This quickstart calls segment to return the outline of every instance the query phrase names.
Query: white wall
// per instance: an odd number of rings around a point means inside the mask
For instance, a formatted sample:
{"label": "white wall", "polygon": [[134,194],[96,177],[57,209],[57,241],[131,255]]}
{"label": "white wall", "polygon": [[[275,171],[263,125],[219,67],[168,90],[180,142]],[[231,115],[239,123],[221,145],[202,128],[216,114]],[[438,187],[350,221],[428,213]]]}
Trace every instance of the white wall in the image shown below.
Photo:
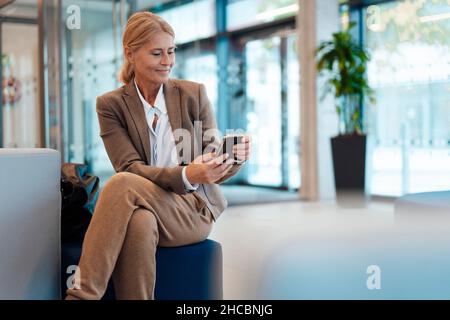
{"label": "white wall", "polygon": [[[318,200],[325,200],[334,199],[335,195],[334,178],[331,149],[330,138],[338,133],[338,119],[335,110],[335,106],[334,99],[330,96],[323,100],[319,100],[323,93],[324,81],[318,77],[317,82],[317,129],[318,135],[317,139],[318,147]],[[316,0],[316,29],[317,47],[322,40],[330,40],[333,33],[339,30],[340,19],[339,16],[339,7],[338,0]]]}

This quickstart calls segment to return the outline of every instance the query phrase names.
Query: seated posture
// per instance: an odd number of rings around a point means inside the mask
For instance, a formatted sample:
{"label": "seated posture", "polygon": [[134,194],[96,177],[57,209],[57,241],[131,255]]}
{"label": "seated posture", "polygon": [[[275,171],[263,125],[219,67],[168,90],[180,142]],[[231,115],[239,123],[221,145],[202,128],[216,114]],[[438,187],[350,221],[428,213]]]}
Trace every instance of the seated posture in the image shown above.
{"label": "seated posture", "polygon": [[[218,155],[214,152],[219,144],[215,120],[203,85],[187,81],[168,79],[175,60],[174,33],[170,25],[158,16],[148,12],[140,12],[130,16],[123,37],[124,64],[119,76],[124,86],[97,98],[97,110],[101,135],[108,155],[117,173],[106,183],[97,203],[94,214],[84,240],[81,257],[73,286],[67,290],[67,299],[101,299],[106,289],[108,281],[112,277],[117,299],[153,299],[155,283],[155,254],[157,246],[169,247],[186,245],[202,241],[208,237],[214,222],[226,208],[227,203],[218,185],[235,174],[240,168],[228,154]],[[240,144],[234,145],[234,158],[240,161],[248,161],[250,154],[250,140],[246,136]]]}

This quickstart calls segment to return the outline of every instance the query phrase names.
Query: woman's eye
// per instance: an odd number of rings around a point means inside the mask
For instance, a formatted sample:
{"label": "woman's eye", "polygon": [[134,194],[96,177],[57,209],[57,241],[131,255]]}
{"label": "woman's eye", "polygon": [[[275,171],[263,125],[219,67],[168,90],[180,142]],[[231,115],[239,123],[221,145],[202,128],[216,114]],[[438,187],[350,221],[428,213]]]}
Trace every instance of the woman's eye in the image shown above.
{"label": "woman's eye", "polygon": [[[151,53],[153,56],[160,56],[163,54],[160,52],[155,52]],[[176,52],[172,51],[167,53],[169,55],[175,54],[174,53]]]}

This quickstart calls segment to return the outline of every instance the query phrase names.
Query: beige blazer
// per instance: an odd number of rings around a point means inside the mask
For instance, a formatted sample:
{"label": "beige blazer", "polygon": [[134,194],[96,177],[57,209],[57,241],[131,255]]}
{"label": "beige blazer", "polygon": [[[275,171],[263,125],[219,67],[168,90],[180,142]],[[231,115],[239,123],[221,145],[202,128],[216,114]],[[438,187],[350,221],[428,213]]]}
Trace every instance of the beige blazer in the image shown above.
{"label": "beige blazer", "polygon": [[[178,154],[179,167],[163,168],[150,166],[151,152],[148,127],[144,110],[133,81],[129,84],[98,97],[97,102],[97,111],[100,128],[100,135],[104,143],[108,155],[116,172],[130,172],[145,177],[166,190],[182,195],[186,193],[182,177],[182,166],[189,163],[204,151],[210,143],[217,147],[220,143],[218,135],[214,135],[210,140],[202,139],[207,130],[216,128],[216,124],[206,92],[204,85],[188,81],[171,79],[164,85],[163,90],[169,119],[177,147],[177,151],[190,142],[190,152],[183,151]],[[196,192],[200,196],[211,211],[216,220],[227,206],[227,202],[220,189],[218,184],[233,176],[240,169],[240,165],[234,165],[227,175],[215,184],[201,184]],[[192,139],[183,139],[174,132],[178,129],[186,129]],[[199,126],[197,121],[201,121],[201,129]]]}

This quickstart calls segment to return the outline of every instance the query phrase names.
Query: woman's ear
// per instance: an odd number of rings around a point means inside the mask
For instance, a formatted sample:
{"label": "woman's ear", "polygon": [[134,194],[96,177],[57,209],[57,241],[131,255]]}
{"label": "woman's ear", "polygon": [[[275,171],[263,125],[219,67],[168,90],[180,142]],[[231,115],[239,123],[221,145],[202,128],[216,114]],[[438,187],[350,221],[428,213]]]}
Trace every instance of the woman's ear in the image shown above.
{"label": "woman's ear", "polygon": [[125,55],[129,63],[133,64],[134,62],[134,53],[130,48],[126,47],[125,50]]}

